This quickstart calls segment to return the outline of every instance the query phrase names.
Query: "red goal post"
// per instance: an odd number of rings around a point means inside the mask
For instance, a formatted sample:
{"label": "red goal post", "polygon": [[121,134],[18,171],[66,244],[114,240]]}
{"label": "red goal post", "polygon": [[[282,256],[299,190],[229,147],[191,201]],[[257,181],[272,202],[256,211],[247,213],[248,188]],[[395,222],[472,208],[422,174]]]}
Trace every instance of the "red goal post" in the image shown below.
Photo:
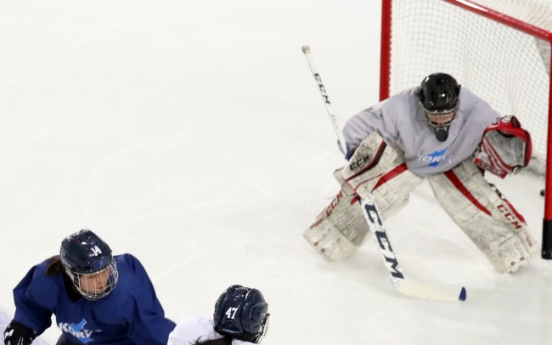
{"label": "red goal post", "polygon": [[382,0],[382,17],[380,71],[380,100],[384,99],[401,90],[419,84],[426,75],[435,72],[445,72],[454,76],[462,85],[466,86],[490,103],[492,107],[504,115],[512,114],[518,116],[523,126],[532,134],[534,155],[530,167],[537,172],[546,176],[541,258],[552,259],[552,150],[547,149],[552,145],[548,138],[552,132],[551,109],[552,94],[550,73],[551,65],[550,51],[552,40],[552,1],[548,0]]}

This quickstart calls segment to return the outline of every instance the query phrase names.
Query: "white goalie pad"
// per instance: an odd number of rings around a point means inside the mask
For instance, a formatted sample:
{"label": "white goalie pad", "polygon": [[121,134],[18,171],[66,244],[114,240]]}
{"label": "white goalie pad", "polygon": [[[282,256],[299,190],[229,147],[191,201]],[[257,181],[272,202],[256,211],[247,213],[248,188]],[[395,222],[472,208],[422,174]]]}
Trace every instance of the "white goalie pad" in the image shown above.
{"label": "white goalie pad", "polygon": [[361,185],[368,184],[367,189],[372,190],[381,176],[394,168],[399,166],[404,163],[403,153],[395,150],[387,145],[383,139],[377,132],[373,132],[358,146],[353,155],[349,160],[347,165],[342,169],[342,177],[355,192]]}
{"label": "white goalie pad", "polygon": [[386,144],[379,134],[373,132],[363,141],[342,171],[342,178],[356,194],[363,198],[372,193],[384,220],[400,211],[408,202],[410,192],[421,183],[424,179],[412,173],[405,165],[403,153],[397,151]]}
{"label": "white goalie pad", "polygon": [[350,255],[369,238],[369,229],[364,219],[360,205],[355,194],[348,194],[342,189],[328,206],[318,215],[315,221],[309,228],[305,230],[303,236],[316,251],[319,254],[329,261],[336,261],[344,258]]}
{"label": "white goalie pad", "polygon": [[[341,186],[341,190],[328,206],[322,212],[315,221],[304,233],[304,237],[313,247],[320,254],[327,260],[334,261],[342,259],[350,255],[370,237],[371,232],[364,218],[359,201],[358,195],[364,195],[371,190],[384,219],[398,212],[407,204],[410,191],[424,180],[407,170],[401,155],[391,148],[386,146],[381,137],[376,133],[372,133],[357,149],[346,167],[336,170],[334,175]],[[346,180],[345,175],[357,188],[356,192]],[[376,156],[377,160],[369,159]],[[371,166],[370,170],[365,168]]]}
{"label": "white goalie pad", "polygon": [[450,171],[429,177],[428,180],[439,203],[446,212],[488,258],[496,269],[501,273],[510,272],[515,272],[526,266],[532,256],[538,255],[539,249],[536,242],[532,237],[523,218],[499,192],[487,182],[475,164],[467,160]]}

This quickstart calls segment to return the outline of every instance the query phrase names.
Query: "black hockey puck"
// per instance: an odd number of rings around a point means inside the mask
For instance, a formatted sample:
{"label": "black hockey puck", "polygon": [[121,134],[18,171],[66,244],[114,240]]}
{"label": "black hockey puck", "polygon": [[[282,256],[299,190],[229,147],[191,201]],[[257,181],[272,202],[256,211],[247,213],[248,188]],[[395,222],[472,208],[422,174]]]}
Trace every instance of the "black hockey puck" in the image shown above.
{"label": "black hockey puck", "polygon": [[540,195],[543,196],[544,196],[545,192],[544,189],[540,191]]}

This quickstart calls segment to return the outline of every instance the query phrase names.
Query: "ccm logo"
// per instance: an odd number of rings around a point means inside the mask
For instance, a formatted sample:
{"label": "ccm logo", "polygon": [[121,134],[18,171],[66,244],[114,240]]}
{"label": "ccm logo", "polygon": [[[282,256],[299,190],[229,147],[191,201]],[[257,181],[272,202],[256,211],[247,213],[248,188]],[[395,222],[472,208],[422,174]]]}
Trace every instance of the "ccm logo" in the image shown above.
{"label": "ccm logo", "polygon": [[317,221],[309,227],[312,229],[320,224],[323,220],[324,219],[320,217],[324,212],[328,218],[329,217],[337,206],[342,198],[343,198],[343,191],[340,191],[338,195],[331,201],[330,205],[323,210],[317,217],[318,217]]}
{"label": "ccm logo", "polygon": [[375,205],[372,200],[372,203],[365,203],[364,206],[365,215],[371,229],[374,232],[378,242],[378,244],[382,250],[382,254],[384,258],[386,264],[392,276],[396,278],[403,279],[405,278],[399,269],[399,264],[394,253],[389,240],[385,231],[383,227],[383,223],[381,219],[378,211]]}
{"label": "ccm logo", "polygon": [[499,210],[510,223],[511,224],[516,228],[514,229],[520,229],[524,227],[520,224],[520,220],[503,204],[502,204],[497,207]]}
{"label": "ccm logo", "polygon": [[361,158],[349,164],[349,168],[352,170],[354,170],[363,166],[370,160],[370,157],[368,156],[364,156],[366,157],[361,157]]}
{"label": "ccm logo", "polygon": [[325,103],[330,104],[329,98],[326,91],[321,79],[320,75],[317,73],[315,73],[314,76],[317,81],[318,81],[320,90],[323,97]]}

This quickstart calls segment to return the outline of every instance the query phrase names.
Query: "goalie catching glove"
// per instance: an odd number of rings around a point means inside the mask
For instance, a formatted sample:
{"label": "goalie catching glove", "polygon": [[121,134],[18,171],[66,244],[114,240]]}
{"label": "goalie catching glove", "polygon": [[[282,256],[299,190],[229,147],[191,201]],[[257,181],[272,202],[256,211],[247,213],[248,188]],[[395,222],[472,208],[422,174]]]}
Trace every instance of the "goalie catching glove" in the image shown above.
{"label": "goalie catching glove", "polygon": [[476,153],[473,162],[480,168],[488,171],[502,178],[509,174],[517,174],[522,168],[527,166],[530,160],[532,151],[532,144],[530,134],[522,128],[518,119],[514,115],[502,117],[496,124],[494,124],[488,127],[484,132],[482,141]]}

